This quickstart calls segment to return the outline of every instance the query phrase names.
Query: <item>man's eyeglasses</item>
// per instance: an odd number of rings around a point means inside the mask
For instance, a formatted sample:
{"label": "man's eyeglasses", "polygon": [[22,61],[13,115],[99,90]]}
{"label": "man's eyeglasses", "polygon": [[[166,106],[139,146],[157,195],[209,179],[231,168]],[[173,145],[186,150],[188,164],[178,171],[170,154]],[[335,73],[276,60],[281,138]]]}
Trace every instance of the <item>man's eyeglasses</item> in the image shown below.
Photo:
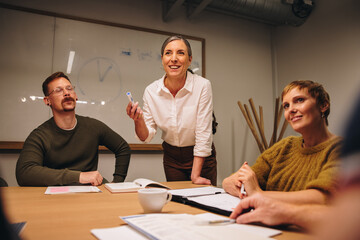
{"label": "man's eyeglasses", "polygon": [[53,92],[56,96],[57,95],[63,94],[64,89],[68,90],[67,91],[72,93],[74,91],[75,87],[76,86],[69,85],[65,87],[66,88],[58,87],[56,88],[50,92],[47,96],[50,96]]}

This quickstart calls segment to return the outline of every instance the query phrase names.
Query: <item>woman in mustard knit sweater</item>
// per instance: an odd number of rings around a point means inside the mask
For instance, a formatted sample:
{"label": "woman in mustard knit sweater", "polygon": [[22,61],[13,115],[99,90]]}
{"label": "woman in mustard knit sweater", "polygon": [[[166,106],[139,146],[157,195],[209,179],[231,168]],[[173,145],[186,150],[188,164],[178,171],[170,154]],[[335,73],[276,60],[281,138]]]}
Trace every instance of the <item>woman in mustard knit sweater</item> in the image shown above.
{"label": "woman in mustard knit sweater", "polygon": [[328,116],[330,112],[330,101],[328,93],[325,91],[322,85],[309,80],[295,81],[286,86],[282,93],[282,99],[285,118],[296,132],[301,133],[300,137],[291,136],[284,139],[275,144],[260,155],[253,166],[251,167],[246,163],[235,173],[223,180],[223,188],[229,193],[235,196],[244,197],[240,192],[241,185],[244,184],[247,196],[259,193],[272,198],[292,203],[325,203],[328,197],[337,187],[335,176],[339,168],[339,162],[338,158],[340,151],[341,138],[331,133],[328,129]]}

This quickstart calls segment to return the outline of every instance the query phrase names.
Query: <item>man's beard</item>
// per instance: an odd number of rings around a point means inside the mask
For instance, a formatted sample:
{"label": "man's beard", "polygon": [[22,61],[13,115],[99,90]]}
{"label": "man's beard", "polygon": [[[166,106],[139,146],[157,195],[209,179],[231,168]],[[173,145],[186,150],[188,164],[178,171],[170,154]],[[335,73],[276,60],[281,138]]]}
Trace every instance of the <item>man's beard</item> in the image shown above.
{"label": "man's beard", "polygon": [[74,107],[70,109],[64,108],[64,112],[70,112],[75,110],[75,105]]}
{"label": "man's beard", "polygon": [[70,97],[66,97],[68,98],[64,98],[62,102],[63,108],[65,113],[66,112],[70,112],[75,110],[75,106],[76,106],[74,103],[74,107],[72,108],[66,108],[63,104],[69,101],[69,100],[74,102],[75,104],[76,102],[74,101],[76,100]]}

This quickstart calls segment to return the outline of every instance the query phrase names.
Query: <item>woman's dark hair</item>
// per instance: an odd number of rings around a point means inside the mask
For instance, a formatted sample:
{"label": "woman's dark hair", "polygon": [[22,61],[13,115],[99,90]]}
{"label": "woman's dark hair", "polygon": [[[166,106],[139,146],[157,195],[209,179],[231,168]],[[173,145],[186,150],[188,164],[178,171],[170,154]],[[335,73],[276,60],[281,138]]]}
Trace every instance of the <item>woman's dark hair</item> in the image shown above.
{"label": "woman's dark hair", "polygon": [[187,48],[188,53],[189,57],[192,56],[192,52],[190,44],[183,36],[179,35],[173,35],[175,36],[171,36],[166,39],[162,45],[161,50],[161,55],[162,57],[166,46],[171,42],[176,40],[180,40],[184,42]]}
{"label": "woman's dark hair", "polygon": [[[184,42],[187,48],[188,56],[190,57],[192,56],[192,52],[190,44],[187,39],[180,35],[175,35],[167,38],[162,45],[161,50],[161,56],[163,56],[164,52],[165,49],[167,45],[171,42],[176,40],[180,40]],[[195,73],[189,68],[186,70],[193,74]]]}

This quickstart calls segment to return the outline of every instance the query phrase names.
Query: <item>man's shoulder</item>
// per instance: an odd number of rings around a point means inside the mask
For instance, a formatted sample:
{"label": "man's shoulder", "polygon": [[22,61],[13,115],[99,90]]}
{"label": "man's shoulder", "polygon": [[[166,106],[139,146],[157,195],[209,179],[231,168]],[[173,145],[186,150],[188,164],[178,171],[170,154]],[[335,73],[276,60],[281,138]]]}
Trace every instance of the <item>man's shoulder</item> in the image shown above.
{"label": "man's shoulder", "polygon": [[99,132],[107,131],[110,129],[112,130],[106,123],[100,120],[88,116],[84,116],[76,115],[78,122],[79,125],[82,130],[87,129],[87,130],[91,129],[96,132],[101,133]]}
{"label": "man's shoulder", "polygon": [[81,124],[92,124],[99,125],[97,124],[104,125],[106,124],[104,123],[100,120],[87,116],[76,115],[77,121]]}
{"label": "man's shoulder", "polygon": [[29,142],[36,142],[41,143],[48,142],[52,135],[55,128],[53,118],[50,118],[34,129],[31,132],[28,136],[25,141],[25,144]]}
{"label": "man's shoulder", "polygon": [[34,129],[31,133],[33,133],[47,131],[50,129],[52,129],[54,125],[54,121],[53,118],[51,118],[47,120]]}

